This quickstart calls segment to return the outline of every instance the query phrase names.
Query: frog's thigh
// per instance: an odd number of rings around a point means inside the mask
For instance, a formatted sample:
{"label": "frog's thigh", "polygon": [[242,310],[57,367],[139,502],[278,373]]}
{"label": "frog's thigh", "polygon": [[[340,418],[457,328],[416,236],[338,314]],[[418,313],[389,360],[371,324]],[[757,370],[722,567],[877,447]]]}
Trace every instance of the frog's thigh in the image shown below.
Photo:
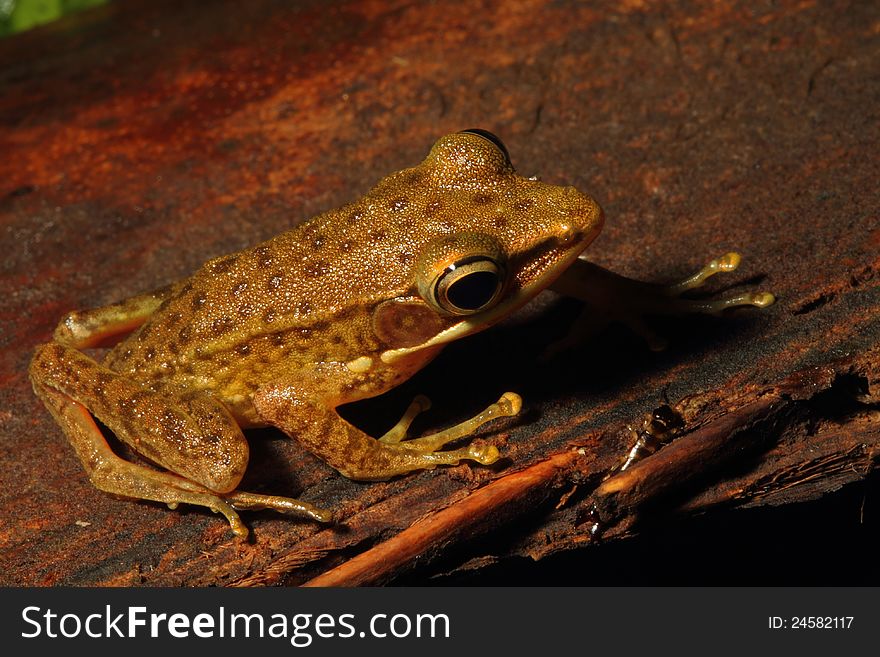
{"label": "frog's thigh", "polygon": [[164,482],[190,490],[226,493],[237,486],[246,468],[248,457],[248,445],[240,429],[223,406],[207,396],[187,398],[169,393],[159,393],[101,366],[92,359],[77,350],[52,342],[38,348],[31,365],[31,375],[35,389],[64,429],[91,476],[96,466],[92,459],[99,456],[100,470],[112,469],[116,472],[114,484],[129,489],[110,491],[129,496],[167,501],[168,491],[156,497],[156,493],[142,494],[143,477],[155,482],[152,469],[134,466],[117,457],[109,458],[112,453],[100,433],[81,418],[83,407],[109,427],[119,438],[152,461],[201,486],[182,484],[178,476]]}
{"label": "frog's thigh", "polygon": [[488,465],[499,458],[498,450],[493,446],[472,446],[445,452],[432,451],[439,446],[461,436],[448,437],[443,440],[418,444],[414,441],[399,443],[381,442],[354,427],[341,418],[335,410],[336,403],[319,402],[302,387],[288,384],[264,386],[254,395],[253,402],[256,410],[263,419],[294,437],[308,449],[348,478],[365,481],[377,481],[415,470],[434,468],[438,465],[456,465],[462,460],[472,460]]}

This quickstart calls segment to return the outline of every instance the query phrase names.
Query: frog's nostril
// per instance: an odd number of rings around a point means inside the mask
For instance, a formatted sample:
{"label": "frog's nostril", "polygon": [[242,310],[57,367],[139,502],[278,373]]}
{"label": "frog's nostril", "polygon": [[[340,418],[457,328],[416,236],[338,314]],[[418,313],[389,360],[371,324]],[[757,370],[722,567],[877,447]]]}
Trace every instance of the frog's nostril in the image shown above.
{"label": "frog's nostril", "polygon": [[560,243],[564,245],[570,244],[576,240],[579,232],[572,226],[568,224],[561,224],[559,227],[560,231],[557,236]]}

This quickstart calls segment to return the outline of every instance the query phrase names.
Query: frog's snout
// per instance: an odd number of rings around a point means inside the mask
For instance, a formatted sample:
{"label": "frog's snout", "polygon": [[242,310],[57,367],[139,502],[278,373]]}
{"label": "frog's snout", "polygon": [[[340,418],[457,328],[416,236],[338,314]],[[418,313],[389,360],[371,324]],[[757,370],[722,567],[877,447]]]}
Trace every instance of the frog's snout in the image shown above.
{"label": "frog's snout", "polygon": [[600,232],[604,224],[604,213],[600,205],[592,198],[582,193],[573,186],[566,189],[569,204],[567,210],[570,219],[563,222],[563,226],[560,232],[560,240],[582,240],[589,244]]}
{"label": "frog's snout", "polygon": [[554,236],[559,246],[565,248],[570,248],[580,245],[585,247],[598,235],[604,222],[604,214],[600,206],[591,198],[583,194],[573,187],[569,187],[565,189],[566,202],[564,211],[565,217],[556,225]]}

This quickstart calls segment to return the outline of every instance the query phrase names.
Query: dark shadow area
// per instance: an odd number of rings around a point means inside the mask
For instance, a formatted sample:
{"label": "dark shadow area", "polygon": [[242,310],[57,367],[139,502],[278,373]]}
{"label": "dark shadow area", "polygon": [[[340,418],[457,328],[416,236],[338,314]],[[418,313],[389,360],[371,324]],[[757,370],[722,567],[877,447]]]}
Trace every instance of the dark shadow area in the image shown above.
{"label": "dark shadow area", "polygon": [[[429,426],[439,428],[471,416],[506,391],[518,392],[524,399],[524,410],[544,408],[548,404],[562,401],[583,411],[624,389],[634,390],[641,381],[653,379],[683,360],[698,363],[697,367],[713,367],[700,354],[709,354],[730,342],[743,344],[743,351],[749,352],[749,334],[760,329],[763,321],[759,311],[738,310],[719,318],[693,315],[670,318],[648,317],[651,327],[669,340],[669,347],[662,353],[651,352],[643,340],[625,327],[614,324],[580,344],[546,361],[542,357],[547,347],[564,336],[583,306],[571,299],[549,297],[528,308],[525,316],[449,345],[435,360],[411,379],[382,396],[341,407],[341,415],[371,435],[378,436],[392,426],[415,395],[424,393],[432,400],[432,408],[413,424],[414,436]],[[660,404],[663,390],[645,390],[648,395],[654,394]]]}
{"label": "dark shadow area", "polygon": [[554,555],[537,562],[522,557],[512,558],[472,571],[461,571],[446,575],[419,573],[391,582],[396,585],[502,586],[527,585],[584,586],[645,585],[743,586],[748,585],[797,586],[877,585],[880,580],[880,564],[876,557],[880,548],[880,476],[875,474],[862,482],[848,486],[835,493],[809,503],[741,510],[716,510],[707,515],[670,522],[636,538]]}

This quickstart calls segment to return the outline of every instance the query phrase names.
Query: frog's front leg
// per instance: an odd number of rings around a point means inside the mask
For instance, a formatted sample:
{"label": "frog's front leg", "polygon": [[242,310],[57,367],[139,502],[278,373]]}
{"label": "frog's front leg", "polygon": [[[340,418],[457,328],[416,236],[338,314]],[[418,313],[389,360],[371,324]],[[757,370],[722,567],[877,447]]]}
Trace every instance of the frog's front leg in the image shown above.
{"label": "frog's front leg", "polygon": [[767,307],[775,301],[774,295],[766,291],[738,293],[709,299],[682,298],[682,294],[703,285],[708,278],[718,273],[735,271],[741,261],[740,254],[729,253],[711,261],[693,275],[675,284],[665,286],[629,279],[582,259],[576,260],[551,287],[555,292],[585,301],[589,307],[582,316],[574,333],[587,332],[613,320],[623,323],[645,338],[652,350],[662,350],[666,343],[649,329],[643,319],[645,315],[671,315],[689,313],[717,315],[726,309],[741,306]]}
{"label": "frog's front leg", "polygon": [[338,415],[334,407],[351,400],[329,394],[325,397],[308,393],[314,386],[299,382],[264,386],[254,395],[253,402],[259,415],[266,421],[290,435],[345,476],[359,481],[380,481],[415,470],[431,469],[439,465],[455,465],[464,460],[472,460],[484,465],[494,463],[500,456],[495,446],[470,446],[448,451],[436,451],[444,446],[474,433],[479,427],[495,418],[515,415],[519,412],[521,404],[518,396],[508,393],[477,416],[441,432],[413,440],[404,440],[408,426],[416,414],[427,407],[427,399],[417,398],[394,428],[377,440],[351,425]]}
{"label": "frog's front leg", "polygon": [[[35,390],[64,431],[95,486],[103,491],[128,497],[163,502],[174,508],[179,502],[203,506],[225,515],[235,533],[245,537],[248,532],[234,509],[268,508],[305,515],[324,521],[330,520],[328,513],[296,500],[251,494],[235,490],[245,470],[248,459],[248,445],[240,429],[224,406],[206,394],[190,394],[169,390],[157,390],[112,371],[75,349],[58,343],[38,346],[30,367],[30,376]],[[122,440],[142,455],[171,472],[160,471],[121,459],[110,448],[92,416],[98,418]]]}

